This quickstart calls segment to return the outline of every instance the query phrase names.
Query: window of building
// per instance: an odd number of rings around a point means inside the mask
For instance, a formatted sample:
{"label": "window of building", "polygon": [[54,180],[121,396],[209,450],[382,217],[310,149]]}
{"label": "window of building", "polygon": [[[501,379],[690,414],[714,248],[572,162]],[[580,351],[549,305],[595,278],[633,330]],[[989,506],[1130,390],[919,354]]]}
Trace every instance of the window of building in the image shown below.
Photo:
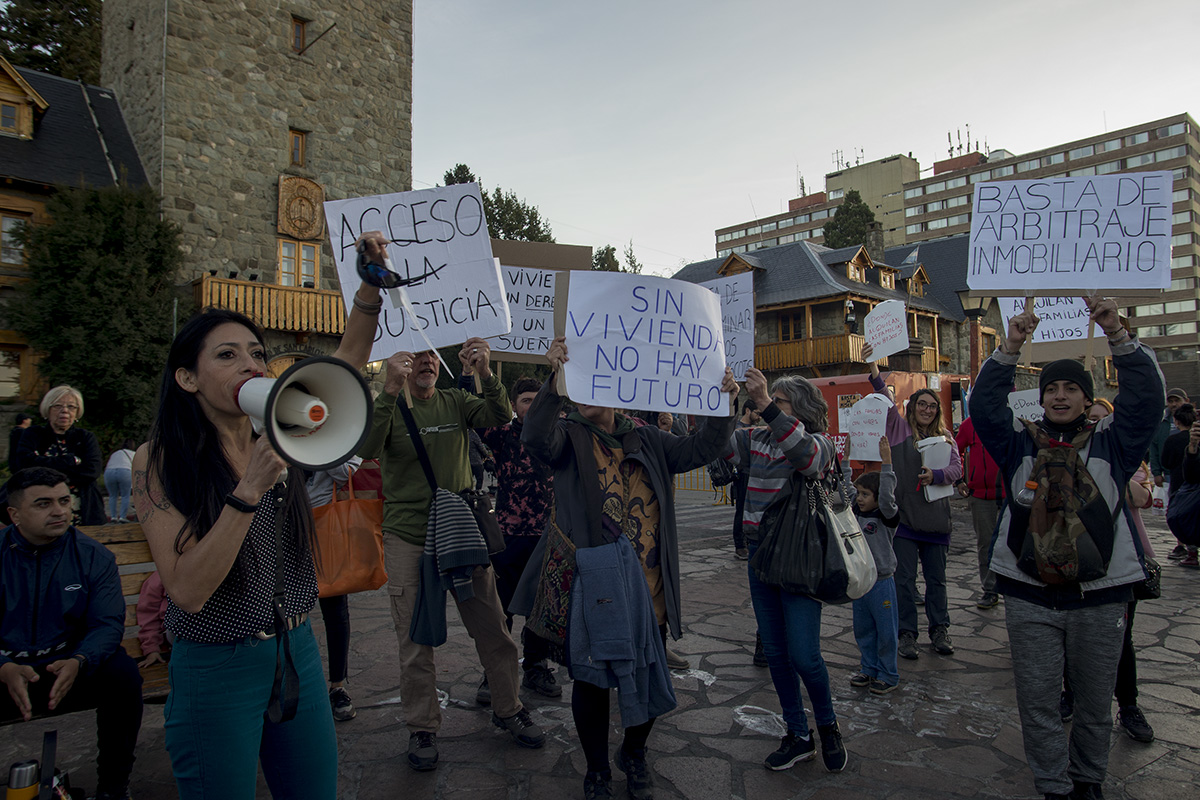
{"label": "window of building", "polygon": [[1115,139],[1096,145],[1096,152],[1101,153],[1108,152],[1119,149],[1122,145],[1120,139]]}
{"label": "window of building", "polygon": [[746,234],[751,236],[759,234],[761,231],[761,225],[757,225],[751,227],[747,229]]}
{"label": "window of building", "polygon": [[980,172],[972,174],[970,177],[970,183],[985,182],[991,179],[991,170],[985,170]]}
{"label": "window of building", "polygon": [[908,217],[915,216],[925,213],[925,205],[908,206],[905,210],[905,216]]}
{"label": "window of building", "polygon": [[1172,181],[1179,181],[1187,179],[1190,175],[1190,167],[1182,167],[1172,170]]}
{"label": "window of building", "polygon": [[1171,261],[1171,269],[1195,267],[1195,255],[1185,255],[1183,256],[1173,257]]}
{"label": "window of building", "polygon": [[1125,137],[1124,143],[1126,147],[1144,143],[1149,141],[1149,132],[1141,132]]}
{"label": "window of building", "polygon": [[1103,175],[1113,173],[1119,171],[1121,168],[1121,161],[1114,161],[1096,165],[1096,175]]}
{"label": "window of building", "polygon": [[813,229],[810,233],[813,238],[823,237],[823,226],[818,228]]}
{"label": "window of building", "polygon": [[306,46],[308,21],[292,15],[291,20],[291,31],[292,51],[298,53],[303,52]]}
{"label": "window of building", "polygon": [[1057,153],[1042,157],[1043,165],[1048,166],[1060,164],[1065,162],[1065,153]]}
{"label": "window of building", "polygon": [[1186,131],[1186,124],[1181,122],[1169,126],[1157,129],[1156,134],[1156,138],[1160,139],[1182,134]]}
{"label": "window of building", "polygon": [[847,263],[847,277],[851,280],[862,283],[866,283],[865,270],[862,266],[851,263]]}
{"label": "window of building", "polygon": [[932,201],[927,203],[925,207],[927,213],[939,211],[945,208],[945,201]]}
{"label": "window of building", "polygon": [[786,234],[788,235],[783,235],[778,238],[778,242],[780,245],[794,242],[796,238],[795,234]]}
{"label": "window of building", "polygon": [[927,229],[930,230],[942,229],[948,226],[948,220],[945,218],[928,221],[927,225]]}
{"label": "window of building", "polygon": [[912,296],[923,297],[924,291],[923,292],[924,282],[915,276],[909,281],[909,292]]}
{"label": "window of building", "polygon": [[15,104],[4,102],[0,102],[0,130],[12,133],[18,133],[18,108]]}
{"label": "window of building", "polygon": [[1175,212],[1172,216],[1171,224],[1174,225],[1186,224],[1191,222],[1191,211],[1183,211],[1179,212]]}
{"label": "window of building", "polygon": [[1145,165],[1154,163],[1155,157],[1155,153],[1144,153],[1134,156],[1128,157],[1125,162],[1125,169],[1131,169]]}
{"label": "window of building", "polygon": [[1197,331],[1197,322],[1185,322],[1183,323],[1173,323],[1164,325],[1164,335],[1168,336],[1190,334],[1195,334]]}
{"label": "window of building", "polygon": [[1196,278],[1181,278],[1172,280],[1168,291],[1177,291],[1194,289],[1196,285]]}
{"label": "window of building", "polygon": [[769,222],[762,225],[762,231],[766,232],[769,231],[773,231],[777,229],[777,222]]}
{"label": "window of building", "polygon": [[1178,234],[1172,236],[1171,243],[1172,247],[1177,247],[1189,245],[1192,243],[1192,235],[1191,231],[1186,233]]}
{"label": "window of building", "polygon": [[1069,171],[1068,175],[1073,177],[1076,176],[1090,176],[1096,174],[1096,167],[1085,167]]}
{"label": "window of building", "polygon": [[960,177],[951,178],[946,181],[946,185],[948,189],[958,188],[966,186],[967,182],[967,176],[958,176]]}
{"label": "window of building", "polygon": [[1159,162],[1172,159],[1185,157],[1187,153],[1187,147],[1183,145],[1154,152],[1155,161]]}
{"label": "window of building", "polygon": [[926,185],[925,190],[925,194],[935,194],[943,191],[947,188],[946,181],[940,181],[938,182]]}
{"label": "window of building", "polygon": [[305,162],[306,142],[306,133],[292,128],[289,132],[289,148],[290,164],[293,166],[304,166]]}
{"label": "window of building", "polygon": [[969,214],[958,214],[950,217],[946,220],[949,226],[953,226],[967,224],[969,221]]}
{"label": "window of building", "polygon": [[732,253],[732,250],[728,248],[724,249],[718,250],[717,255],[718,258],[724,258],[728,256]]}
{"label": "window of building", "polygon": [[1195,299],[1181,301],[1169,302],[1165,304],[1164,313],[1168,314],[1177,313],[1193,312],[1196,311],[1197,303]]}
{"label": "window of building", "polygon": [[753,244],[754,249],[763,249],[769,247],[775,246],[779,241],[775,238],[770,238],[757,241]]}
{"label": "window of building", "polygon": [[1134,310],[1136,316],[1141,317],[1160,315],[1164,314],[1164,304],[1162,303],[1135,306]]}
{"label": "window of building", "polygon": [[801,224],[806,223],[810,221],[810,214],[803,214],[798,216],[793,219],[794,224]]}
{"label": "window of building", "polygon": [[803,311],[794,313],[781,313],[779,318],[780,320],[780,341],[791,341],[805,339],[805,316]]}
{"label": "window of building", "polygon": [[811,214],[811,220],[814,221],[824,219],[830,216],[830,212],[827,208],[826,210],[816,211]]}
{"label": "window of building", "polygon": [[1187,187],[1182,189],[1175,190],[1172,195],[1172,203],[1187,202],[1190,198],[1190,191]]}
{"label": "window of building", "polygon": [[828,194],[828,200],[833,200],[840,199],[844,197],[844,189],[833,189]]}
{"label": "window of building", "polygon": [[924,223],[916,223],[914,224],[910,224],[906,226],[906,234],[916,234],[922,232],[924,229]]}
{"label": "window of building", "polygon": [[895,274],[889,270],[880,270],[880,285],[884,288],[891,289],[895,289]]}
{"label": "window of building", "polygon": [[27,217],[6,212],[0,213],[0,263],[15,265],[24,265],[23,247],[19,242],[16,235],[18,227],[28,221]]}
{"label": "window of building", "polygon": [[1016,167],[1018,173],[1030,171],[1039,168],[1041,164],[1039,159],[1036,158],[1017,163]]}
{"label": "window of building", "polygon": [[1010,176],[1014,173],[1014,168],[1011,164],[1006,166],[998,167],[992,171],[992,178],[998,178]]}
{"label": "window of building", "polygon": [[971,195],[962,195],[950,198],[945,201],[945,208],[953,208],[961,206],[968,205],[971,199]]}
{"label": "window of building", "polygon": [[279,271],[278,284],[284,286],[301,286],[305,288],[315,288],[319,273],[319,245],[280,238],[279,243]]}
{"label": "window of building", "polygon": [[1088,157],[1095,154],[1095,146],[1089,145],[1070,150],[1068,154],[1071,160],[1075,160]]}

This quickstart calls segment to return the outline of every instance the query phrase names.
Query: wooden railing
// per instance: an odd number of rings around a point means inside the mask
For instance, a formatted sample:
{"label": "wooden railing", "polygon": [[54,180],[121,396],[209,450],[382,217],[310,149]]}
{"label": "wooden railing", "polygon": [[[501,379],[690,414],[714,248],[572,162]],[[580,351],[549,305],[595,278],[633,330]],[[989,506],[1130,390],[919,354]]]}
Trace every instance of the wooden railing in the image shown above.
{"label": "wooden railing", "polygon": [[795,341],[758,344],[755,348],[755,365],[762,370],[780,370],[812,365],[822,365],[852,362],[862,362],[862,349],[865,341],[863,335],[853,334],[842,334]]}
{"label": "wooden railing", "polygon": [[270,284],[205,276],[193,282],[195,300],[199,306],[219,306],[246,314],[266,329],[280,331],[340,335],[344,332],[346,313],[341,292],[281,286]]}

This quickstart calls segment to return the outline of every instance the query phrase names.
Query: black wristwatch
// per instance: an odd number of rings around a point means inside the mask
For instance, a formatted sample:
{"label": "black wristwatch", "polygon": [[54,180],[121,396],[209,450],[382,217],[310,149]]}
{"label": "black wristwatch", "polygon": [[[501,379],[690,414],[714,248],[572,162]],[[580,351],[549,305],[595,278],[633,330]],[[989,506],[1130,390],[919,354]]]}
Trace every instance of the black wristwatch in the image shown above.
{"label": "black wristwatch", "polygon": [[225,504],[242,513],[253,513],[257,510],[257,505],[248,503],[237,497],[231,492],[225,496]]}
{"label": "black wristwatch", "polygon": [[80,653],[74,653],[71,657],[79,662],[81,670],[87,666],[87,658],[84,654]]}

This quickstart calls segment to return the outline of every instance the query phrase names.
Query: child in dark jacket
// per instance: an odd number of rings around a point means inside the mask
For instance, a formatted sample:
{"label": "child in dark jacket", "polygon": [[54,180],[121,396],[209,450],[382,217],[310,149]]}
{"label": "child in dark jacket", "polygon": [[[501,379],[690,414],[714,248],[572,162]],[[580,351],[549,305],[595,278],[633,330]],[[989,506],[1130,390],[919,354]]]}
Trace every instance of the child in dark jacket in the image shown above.
{"label": "child in dark jacket", "polygon": [[875,560],[878,576],[874,587],[864,596],[853,601],[853,622],[854,634],[861,653],[860,671],[851,677],[851,686],[868,687],[871,693],[881,695],[892,692],[899,684],[897,661],[898,619],[894,573],[897,563],[892,541],[900,517],[895,498],[896,476],[892,468],[891,450],[887,437],[880,439],[881,471],[862,474],[855,482],[857,490],[857,518]]}

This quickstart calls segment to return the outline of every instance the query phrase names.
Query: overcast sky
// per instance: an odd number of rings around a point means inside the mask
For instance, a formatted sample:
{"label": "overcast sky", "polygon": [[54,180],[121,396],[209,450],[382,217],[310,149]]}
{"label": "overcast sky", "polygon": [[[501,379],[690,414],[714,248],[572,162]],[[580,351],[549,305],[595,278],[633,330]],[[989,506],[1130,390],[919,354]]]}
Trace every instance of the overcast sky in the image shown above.
{"label": "overcast sky", "polygon": [[630,240],[648,272],[670,275],[684,263],[715,257],[715,229],[785,210],[802,174],[809,192],[821,191],[838,149],[851,161],[860,148],[866,162],[910,151],[925,170],[947,155],[947,130],[1018,154],[1184,112],[1200,116],[1200,49],[1195,44],[1200,8],[1197,0],[1011,0],[1005,3],[935,0],[819,4],[810,0],[615,0],[589,4],[570,0],[414,0],[414,189],[439,184],[446,169],[467,163],[488,189],[499,185],[538,207],[560,243],[623,247]]}

